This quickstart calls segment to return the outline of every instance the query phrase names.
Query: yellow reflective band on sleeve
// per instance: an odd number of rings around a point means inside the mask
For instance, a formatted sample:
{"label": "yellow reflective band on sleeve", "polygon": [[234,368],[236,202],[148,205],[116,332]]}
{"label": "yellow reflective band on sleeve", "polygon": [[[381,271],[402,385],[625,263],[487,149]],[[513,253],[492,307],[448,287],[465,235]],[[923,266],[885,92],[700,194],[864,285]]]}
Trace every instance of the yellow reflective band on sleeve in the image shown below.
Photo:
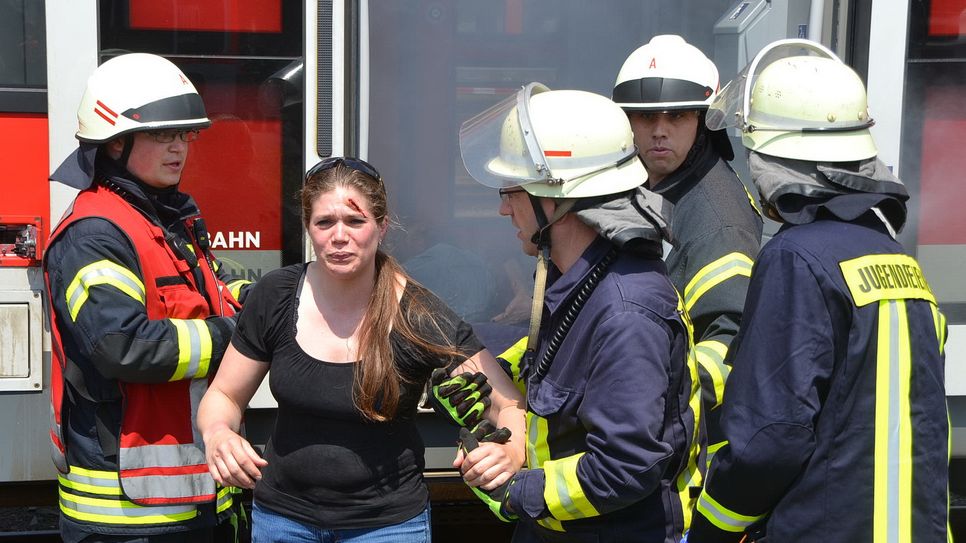
{"label": "yellow reflective band on sleeve", "polygon": [[876,370],[873,532],[873,543],[912,542],[912,428],[910,399],[911,379],[911,350],[906,306],[904,300],[882,300],[879,304]]}
{"label": "yellow reflective band on sleeve", "polygon": [[944,347],[946,340],[946,335],[947,331],[946,324],[946,320],[944,314],[934,305],[930,305],[931,309],[939,347],[940,354],[944,354]]}
{"label": "yellow reflective band on sleeve", "polygon": [[[547,420],[527,410],[526,416],[527,458],[527,465],[529,469],[538,469],[550,460],[550,450],[547,442],[548,430]],[[560,521],[552,517],[547,517],[536,522],[547,529],[559,532],[565,531]]]}
{"label": "yellow reflective band on sleeve", "polygon": [[521,364],[523,356],[525,352],[528,338],[525,336],[496,357],[506,362],[511,372],[511,380],[524,397],[526,396],[526,384],[521,376]]}
{"label": "yellow reflective band on sleeve", "polygon": [[754,516],[743,515],[726,508],[709,495],[706,491],[702,491],[698,499],[696,508],[697,512],[718,528],[724,531],[735,533],[743,532],[748,526],[765,517],[764,515]]}
{"label": "yellow reflective band on sleeve", "polygon": [[247,285],[251,284],[252,282],[248,280],[242,279],[232,280],[226,285],[233,297],[237,300],[240,296],[241,289]]}
{"label": "yellow reflective band on sleeve", "polygon": [[216,513],[220,513],[232,506],[233,502],[233,491],[234,487],[223,487],[218,490],[216,501]]}
{"label": "yellow reflective band on sleeve", "polygon": [[727,440],[716,443],[707,445],[706,469],[709,473],[713,458],[717,451],[729,443]]}
{"label": "yellow reflective band on sleeve", "polygon": [[66,291],[66,302],[72,321],[76,321],[77,315],[89,296],[89,288],[100,285],[107,285],[115,288],[139,302],[145,305],[145,289],[143,283],[133,272],[114,262],[107,260],[101,260],[88,265],[79,270],[69,285]]}
{"label": "yellow reflective band on sleeve", "polygon": [[587,498],[578,479],[577,470],[580,459],[585,453],[580,453],[558,460],[549,460],[543,464],[545,475],[544,499],[552,516],[560,520],[572,520],[597,516],[601,515]]}
{"label": "yellow reflective band on sleeve", "polygon": [[688,450],[688,459],[686,467],[677,476],[675,483],[682,510],[685,529],[689,529],[696,500],[690,489],[703,487],[703,474],[699,467],[699,462],[702,444],[704,437],[701,432],[703,411],[697,356],[693,340],[694,336],[693,325],[687,312],[684,307],[684,301],[680,293],[676,291],[678,302],[677,309],[685,326],[688,345],[687,364],[691,387],[688,402],[689,410],[693,414],[694,426],[692,430],[692,437]]}
{"label": "yellow reflective band on sleeve", "polygon": [[733,252],[710,263],[701,268],[688,283],[684,291],[685,308],[690,311],[700,298],[707,292],[718,285],[731,278],[738,276],[750,277],[753,264],[752,258],[738,252]]}
{"label": "yellow reflective band on sleeve", "polygon": [[179,353],[178,365],[169,381],[200,378],[207,376],[212,354],[212,339],[206,322],[202,319],[168,319],[176,329]]}
{"label": "yellow reflective band on sleeve", "polygon": [[715,396],[715,401],[713,407],[717,407],[722,403],[725,384],[731,368],[724,364],[724,359],[727,353],[727,346],[719,341],[709,340],[698,343],[695,347],[695,351],[698,364],[706,371],[711,380]]}
{"label": "yellow reflective band on sleeve", "polygon": [[923,299],[936,304],[935,298],[916,260],[908,255],[900,254],[880,254],[865,256],[838,263],[856,305],[860,307],[880,300]]}

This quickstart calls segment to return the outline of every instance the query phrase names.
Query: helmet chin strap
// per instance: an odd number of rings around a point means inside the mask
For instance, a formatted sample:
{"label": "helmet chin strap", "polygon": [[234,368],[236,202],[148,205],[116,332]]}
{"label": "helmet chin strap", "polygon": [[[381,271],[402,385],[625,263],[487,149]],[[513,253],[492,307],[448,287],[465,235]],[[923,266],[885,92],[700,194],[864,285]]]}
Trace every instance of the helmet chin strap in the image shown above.
{"label": "helmet chin strap", "polygon": [[557,202],[552,218],[548,219],[539,198],[528,194],[539,228],[530,241],[537,245],[537,263],[535,275],[529,327],[526,348],[523,357],[525,368],[532,368],[532,363],[536,360],[537,339],[541,322],[551,244],[550,231],[552,225],[569,212],[576,202],[576,199],[568,199]]}
{"label": "helmet chin strap", "polygon": [[129,157],[133,149],[134,141],[134,133],[129,133],[125,135],[124,134],[123,139],[124,145],[121,156],[117,159],[118,163],[126,169]]}

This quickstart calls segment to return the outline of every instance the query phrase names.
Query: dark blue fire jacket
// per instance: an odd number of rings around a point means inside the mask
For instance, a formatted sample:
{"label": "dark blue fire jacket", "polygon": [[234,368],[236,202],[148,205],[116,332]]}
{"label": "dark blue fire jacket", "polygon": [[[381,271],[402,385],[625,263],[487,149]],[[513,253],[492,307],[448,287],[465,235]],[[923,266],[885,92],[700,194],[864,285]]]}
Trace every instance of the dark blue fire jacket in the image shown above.
{"label": "dark blue fire jacket", "polygon": [[768,542],[854,542],[858,541],[947,542],[949,432],[944,389],[944,361],[945,321],[919,265],[901,247],[870,212],[853,222],[826,220],[783,228],[761,251],[754,268],[740,333],[733,344],[733,368],[724,397],[722,427],[729,444],[717,452],[688,537],[690,543],[739,542],[744,532],[764,528]]}

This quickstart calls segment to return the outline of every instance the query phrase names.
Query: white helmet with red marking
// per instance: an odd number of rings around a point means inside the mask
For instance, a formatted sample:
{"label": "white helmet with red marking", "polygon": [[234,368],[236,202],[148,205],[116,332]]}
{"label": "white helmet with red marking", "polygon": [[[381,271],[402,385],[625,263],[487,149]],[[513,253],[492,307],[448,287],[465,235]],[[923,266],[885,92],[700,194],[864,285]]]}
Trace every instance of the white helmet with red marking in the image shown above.
{"label": "white helmet with red marking", "polygon": [[531,195],[552,198],[582,198],[614,194],[630,190],[646,182],[646,171],[637,157],[632,131],[626,114],[608,98],[593,93],[576,90],[551,90],[538,83],[531,83],[514,95],[463,124],[460,133],[461,154],[468,173],[482,184],[492,187],[520,186]]}
{"label": "white helmet with red marking", "polygon": [[168,60],[154,54],[132,53],[113,58],[98,67],[90,77],[77,114],[79,127],[75,137],[82,142],[103,143],[125,134],[139,131],[169,129],[196,129],[210,126],[202,99],[191,82],[178,67]]}
{"label": "white helmet with red marking", "polygon": [[614,101],[626,111],[654,111],[692,109],[706,109],[713,100],[719,87],[719,75],[716,66],[697,48],[687,43],[680,35],[658,35],[631,53],[624,62],[616,80],[612,96]]}

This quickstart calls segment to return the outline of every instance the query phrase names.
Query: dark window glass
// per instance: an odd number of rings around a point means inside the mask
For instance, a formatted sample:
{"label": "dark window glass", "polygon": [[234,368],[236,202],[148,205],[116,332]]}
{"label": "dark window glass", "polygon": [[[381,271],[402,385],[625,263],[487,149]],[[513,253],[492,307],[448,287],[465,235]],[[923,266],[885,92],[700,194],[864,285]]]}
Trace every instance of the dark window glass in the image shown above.
{"label": "dark window glass", "polygon": [[46,88],[47,84],[46,63],[46,39],[44,3],[30,0],[4,0],[0,14],[0,81],[0,111],[6,112],[46,112]]}

